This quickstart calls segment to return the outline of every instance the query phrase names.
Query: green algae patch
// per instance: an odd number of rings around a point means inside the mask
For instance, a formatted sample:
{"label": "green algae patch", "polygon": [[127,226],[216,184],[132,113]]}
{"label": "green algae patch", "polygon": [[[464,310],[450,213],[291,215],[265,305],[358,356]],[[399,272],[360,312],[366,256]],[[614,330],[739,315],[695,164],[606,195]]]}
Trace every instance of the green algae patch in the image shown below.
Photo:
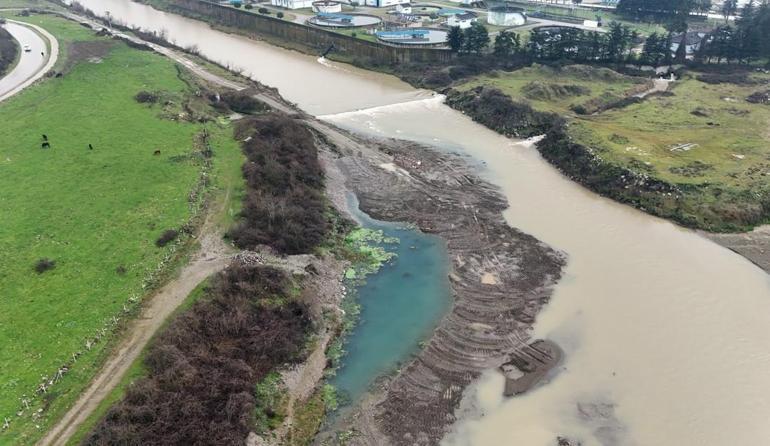
{"label": "green algae patch", "polygon": [[354,280],[363,279],[368,275],[375,273],[385,264],[393,260],[397,256],[394,252],[389,252],[384,245],[391,245],[398,244],[399,240],[394,237],[388,237],[382,230],[363,228],[356,228],[349,233],[345,239],[346,246],[353,255],[353,265],[345,271],[345,278],[349,280]]}

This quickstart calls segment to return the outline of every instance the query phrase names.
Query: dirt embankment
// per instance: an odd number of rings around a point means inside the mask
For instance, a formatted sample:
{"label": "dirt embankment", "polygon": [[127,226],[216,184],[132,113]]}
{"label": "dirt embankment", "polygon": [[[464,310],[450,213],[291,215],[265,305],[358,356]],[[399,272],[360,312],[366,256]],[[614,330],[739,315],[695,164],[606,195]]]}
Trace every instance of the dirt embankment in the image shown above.
{"label": "dirt embankment", "polygon": [[[553,286],[560,277],[565,260],[564,256],[530,236],[508,226],[501,214],[508,203],[494,186],[480,179],[468,165],[459,157],[401,141],[362,141],[316,121],[313,126],[335,145],[338,154],[327,171],[327,185],[347,188],[357,194],[362,210],[377,219],[413,223],[423,231],[436,234],[446,240],[452,268],[451,279],[454,302],[451,312],[443,319],[426,346],[416,358],[361,408],[341,424],[355,431],[351,444],[437,444],[453,421],[464,390],[484,370],[499,367],[530,342],[528,333],[539,311],[551,296]],[[332,200],[343,195],[331,192]]]}
{"label": "dirt embankment", "polygon": [[769,274],[770,274],[770,225],[766,225],[757,228],[751,232],[732,234],[726,234],[702,233],[706,237],[746,258]]}

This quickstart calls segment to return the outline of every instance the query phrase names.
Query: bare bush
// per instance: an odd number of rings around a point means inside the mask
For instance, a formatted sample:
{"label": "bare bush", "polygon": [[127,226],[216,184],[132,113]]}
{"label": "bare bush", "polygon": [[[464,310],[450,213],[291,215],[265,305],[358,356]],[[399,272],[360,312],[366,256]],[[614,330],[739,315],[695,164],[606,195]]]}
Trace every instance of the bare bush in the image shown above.
{"label": "bare bush", "polygon": [[242,121],[236,130],[238,138],[245,141],[242,147],[249,161],[242,167],[247,184],[247,193],[241,213],[243,220],[228,234],[238,246],[245,249],[253,249],[259,245],[268,245],[283,253],[291,254],[308,253],[322,241],[328,229],[323,192],[323,172],[320,166],[313,136],[307,128],[287,116],[267,115]]}
{"label": "bare bush", "polygon": [[[188,310],[174,320],[152,345],[145,360],[149,376],[130,386],[124,399],[111,409],[83,444],[90,445],[242,445],[253,426],[255,409],[262,406],[255,393],[255,385],[279,365],[299,360],[309,323],[306,308],[287,298],[290,280],[282,272],[271,267],[235,265],[217,276],[204,296]],[[276,297],[289,303],[274,305]]]}
{"label": "bare bush", "polygon": [[221,100],[232,110],[239,113],[249,114],[258,111],[262,111],[266,110],[266,106],[261,102],[250,95],[239,91],[226,91],[220,95]]}

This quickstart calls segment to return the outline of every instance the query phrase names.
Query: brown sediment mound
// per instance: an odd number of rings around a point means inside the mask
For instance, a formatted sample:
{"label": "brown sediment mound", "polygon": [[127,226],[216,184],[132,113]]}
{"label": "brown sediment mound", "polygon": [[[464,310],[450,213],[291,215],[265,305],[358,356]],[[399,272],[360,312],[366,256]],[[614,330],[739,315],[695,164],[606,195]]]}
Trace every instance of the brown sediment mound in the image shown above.
{"label": "brown sediment mound", "polygon": [[[506,200],[494,186],[480,179],[462,158],[400,141],[379,141],[361,145],[341,133],[327,129],[323,132],[340,153],[334,169],[327,169],[327,179],[336,173],[343,175],[349,188],[357,194],[362,210],[377,219],[415,223],[423,231],[440,235],[446,242],[453,270],[451,275],[454,303],[452,310],[442,321],[421,353],[387,384],[382,393],[371,397],[341,425],[352,426],[355,434],[348,444],[437,444],[455,419],[455,413],[465,388],[486,369],[499,367],[529,343],[528,332],[542,306],[548,301],[565,261],[564,256],[534,238],[507,225],[501,213],[507,206]],[[495,284],[485,279],[490,273],[496,278]]]}
{"label": "brown sediment mound", "polygon": [[524,345],[511,354],[511,359],[500,367],[506,378],[504,396],[512,396],[522,394],[535,386],[545,377],[547,373],[559,363],[562,357],[563,353],[557,344],[547,340],[538,340],[528,345]]}

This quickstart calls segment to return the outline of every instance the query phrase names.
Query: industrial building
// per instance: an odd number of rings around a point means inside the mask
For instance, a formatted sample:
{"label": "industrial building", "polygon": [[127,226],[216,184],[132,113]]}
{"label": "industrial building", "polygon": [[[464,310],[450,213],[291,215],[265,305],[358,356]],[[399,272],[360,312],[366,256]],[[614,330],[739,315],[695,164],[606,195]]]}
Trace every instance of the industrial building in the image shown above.
{"label": "industrial building", "polygon": [[401,4],[406,4],[410,3],[410,0],[364,0],[364,5],[372,7],[387,7],[396,5]]}
{"label": "industrial building", "polygon": [[471,12],[463,12],[465,13],[456,14],[449,16],[447,20],[447,26],[452,27],[458,27],[461,29],[465,29],[470,28],[475,21],[477,21],[477,15]]}
{"label": "industrial building", "polygon": [[271,5],[288,9],[292,9],[311,8],[314,0],[271,0]]}

